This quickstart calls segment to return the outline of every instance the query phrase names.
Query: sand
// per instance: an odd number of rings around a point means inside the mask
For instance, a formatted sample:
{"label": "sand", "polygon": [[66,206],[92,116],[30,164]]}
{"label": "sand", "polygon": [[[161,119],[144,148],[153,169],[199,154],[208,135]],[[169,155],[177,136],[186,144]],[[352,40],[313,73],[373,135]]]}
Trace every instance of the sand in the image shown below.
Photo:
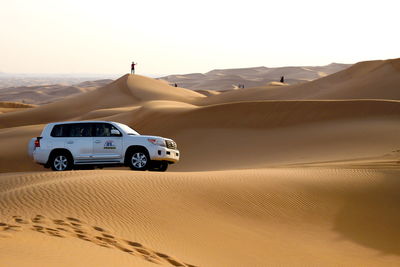
{"label": "sand", "polygon": [[344,266],[398,266],[400,260],[399,231],[400,214],[398,208],[399,170],[344,169],[282,169],[213,172],[167,173],[161,174],[106,170],[96,171],[77,171],[66,173],[41,173],[9,174],[0,176],[0,193],[3,225],[0,229],[3,266],[15,266],[20,263],[26,266],[156,266],[153,262],[166,266],[267,266],[271,265]]}
{"label": "sand", "polygon": [[[33,86],[27,86],[17,85],[20,80],[23,85],[25,78],[15,78],[16,85],[0,89],[0,101],[5,101],[22,102],[30,104],[39,105],[47,104],[53,102],[59,101],[71,96],[79,94],[85,92],[91,91],[108,84],[113,81],[108,79],[92,81],[88,81],[69,85],[65,84],[61,84],[47,83],[40,85],[42,83],[40,81],[36,81],[37,83]],[[0,77],[0,88],[2,84],[2,80]],[[29,82],[35,83],[35,79]]]}
{"label": "sand", "polygon": [[[106,86],[59,102],[0,115],[0,228],[1,266],[158,266],[359,266],[398,266],[400,262],[399,198],[400,174],[400,103],[395,89],[400,85],[398,60],[391,60],[359,63],[348,69],[303,85],[278,85],[238,90],[216,94],[201,93],[178,87],[171,87],[167,83],[138,75],[126,75]],[[27,155],[27,144],[30,138],[38,136],[46,123],[55,120],[116,120],[128,124],[142,133],[170,137],[177,142],[182,155],[181,161],[165,173],[133,172],[126,168],[53,173],[32,162]]]}
{"label": "sand", "polygon": [[347,69],[340,71],[328,76],[306,83],[287,86],[273,86],[269,85],[233,91],[211,97],[206,100],[208,104],[214,103],[215,104],[224,102],[266,100],[312,100],[310,99],[318,100],[359,99],[385,99],[400,100],[400,92],[399,88],[400,78],[400,59],[361,62],[353,65]]}
{"label": "sand", "polygon": [[27,104],[23,103],[15,102],[6,102],[0,101],[0,114],[3,113],[13,112],[16,111],[20,111],[24,109],[36,107],[36,105]]}
{"label": "sand", "polygon": [[194,90],[226,91],[225,90],[237,89],[239,84],[243,85],[247,88],[266,85],[272,82],[274,83],[280,80],[281,76],[285,76],[285,81],[290,84],[296,84],[317,79],[350,67],[352,65],[333,63],[325,66],[310,66],[306,67],[301,66],[269,68],[265,67],[242,68],[234,69],[216,69],[203,74],[204,73],[196,73],[177,75],[171,75],[159,78],[167,82],[172,84],[176,83],[180,86]]}

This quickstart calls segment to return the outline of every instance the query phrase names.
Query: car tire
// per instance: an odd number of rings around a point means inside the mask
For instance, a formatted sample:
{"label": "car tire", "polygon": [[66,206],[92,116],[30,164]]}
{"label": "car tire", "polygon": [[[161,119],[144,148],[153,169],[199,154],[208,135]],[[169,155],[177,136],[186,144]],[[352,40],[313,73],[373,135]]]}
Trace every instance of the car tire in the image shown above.
{"label": "car tire", "polygon": [[165,172],[168,168],[169,165],[168,162],[164,161],[154,161],[153,160],[152,165],[149,169],[151,171]]}
{"label": "car tire", "polygon": [[71,156],[64,152],[59,152],[61,153],[56,153],[51,157],[50,162],[50,166],[53,171],[63,171],[72,170],[73,166],[73,160]]}
{"label": "car tire", "polygon": [[144,150],[135,150],[131,152],[128,157],[128,163],[129,167],[133,170],[139,171],[143,171],[147,170],[149,166],[151,161],[148,153]]}

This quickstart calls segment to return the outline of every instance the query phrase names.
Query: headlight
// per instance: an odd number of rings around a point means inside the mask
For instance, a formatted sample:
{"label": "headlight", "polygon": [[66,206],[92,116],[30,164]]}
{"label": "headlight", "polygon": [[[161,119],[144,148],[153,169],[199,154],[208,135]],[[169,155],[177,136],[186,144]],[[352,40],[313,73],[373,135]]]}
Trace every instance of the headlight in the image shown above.
{"label": "headlight", "polygon": [[162,139],[150,138],[146,140],[150,141],[149,142],[155,145],[164,146],[165,148],[166,144],[165,141]]}

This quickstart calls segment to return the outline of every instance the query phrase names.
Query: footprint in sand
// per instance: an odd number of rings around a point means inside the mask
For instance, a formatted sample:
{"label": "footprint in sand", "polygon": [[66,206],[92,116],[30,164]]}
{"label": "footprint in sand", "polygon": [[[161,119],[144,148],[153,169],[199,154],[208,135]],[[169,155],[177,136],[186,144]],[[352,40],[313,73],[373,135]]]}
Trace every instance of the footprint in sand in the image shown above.
{"label": "footprint in sand", "polygon": [[57,220],[53,220],[53,223],[57,225],[64,226],[68,226],[69,224],[63,220],[55,219]]}
{"label": "footprint in sand", "polygon": [[102,236],[107,238],[114,239],[115,237],[109,234],[102,233]]}
{"label": "footprint in sand", "polygon": [[49,219],[42,215],[38,214],[30,220],[25,220],[22,216],[16,215],[11,218],[19,225],[9,224],[4,222],[0,222],[0,237],[12,237],[4,232],[20,231],[24,230],[24,225],[30,225],[27,229],[53,237],[64,238],[70,237],[93,243],[93,244],[110,249],[114,248],[134,256],[139,257],[149,262],[157,264],[165,264],[177,267],[197,267],[197,266],[181,262],[166,254],[155,251],[145,247],[140,243],[133,241],[121,239],[112,234],[108,231],[101,227],[88,225],[79,219],[72,217],[67,217],[64,219]]}
{"label": "footprint in sand", "polygon": [[7,225],[8,226],[4,227],[4,231],[22,231],[22,227],[21,226],[13,225],[9,225],[11,224]]}
{"label": "footprint in sand", "polygon": [[0,231],[5,232],[18,231],[22,231],[22,227],[17,225],[7,224],[9,223],[0,222]]}
{"label": "footprint in sand", "polygon": [[85,241],[87,241],[92,242],[92,241],[89,236],[88,236],[84,234],[77,234],[76,236],[81,239]]}
{"label": "footprint in sand", "polygon": [[156,254],[160,257],[164,259],[174,266],[192,266],[194,265],[190,265],[182,263],[181,263],[167,255],[162,253],[156,252]]}
{"label": "footprint in sand", "polygon": [[73,217],[66,217],[66,219],[68,219],[70,221],[78,223],[82,223],[82,221],[80,221],[80,220]]}
{"label": "footprint in sand", "polygon": [[38,232],[43,233],[45,233],[45,227],[38,225],[32,225],[32,228],[31,229]]}
{"label": "footprint in sand", "polygon": [[33,218],[30,220],[34,223],[45,223],[45,217],[39,214],[40,215],[37,215]]}
{"label": "footprint in sand", "polygon": [[127,240],[126,239],[126,244],[127,242],[130,246],[137,247],[144,247],[139,243],[135,242]]}
{"label": "footprint in sand", "polygon": [[97,226],[93,226],[93,229],[100,232],[105,232],[107,231],[102,228]]}
{"label": "footprint in sand", "polygon": [[23,220],[25,219],[18,218],[14,218],[14,220],[16,223],[23,224],[29,224],[29,221]]}
{"label": "footprint in sand", "polygon": [[61,234],[58,230],[50,228],[44,228],[46,229],[46,233],[49,235],[56,237],[64,238],[65,236]]}

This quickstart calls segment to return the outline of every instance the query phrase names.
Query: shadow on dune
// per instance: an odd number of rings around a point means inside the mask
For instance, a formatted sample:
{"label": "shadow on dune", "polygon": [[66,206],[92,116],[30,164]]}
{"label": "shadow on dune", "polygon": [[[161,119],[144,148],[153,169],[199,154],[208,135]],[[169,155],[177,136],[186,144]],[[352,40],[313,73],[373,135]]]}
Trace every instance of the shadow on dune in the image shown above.
{"label": "shadow on dune", "polygon": [[336,217],[335,222],[334,230],[340,233],[343,237],[359,244],[363,246],[375,249],[385,254],[391,254],[400,255],[400,179],[394,175],[390,175],[390,177],[385,177],[380,181],[376,183],[371,183],[369,187],[360,189],[354,190],[352,194],[347,196],[346,202],[341,210]]}

